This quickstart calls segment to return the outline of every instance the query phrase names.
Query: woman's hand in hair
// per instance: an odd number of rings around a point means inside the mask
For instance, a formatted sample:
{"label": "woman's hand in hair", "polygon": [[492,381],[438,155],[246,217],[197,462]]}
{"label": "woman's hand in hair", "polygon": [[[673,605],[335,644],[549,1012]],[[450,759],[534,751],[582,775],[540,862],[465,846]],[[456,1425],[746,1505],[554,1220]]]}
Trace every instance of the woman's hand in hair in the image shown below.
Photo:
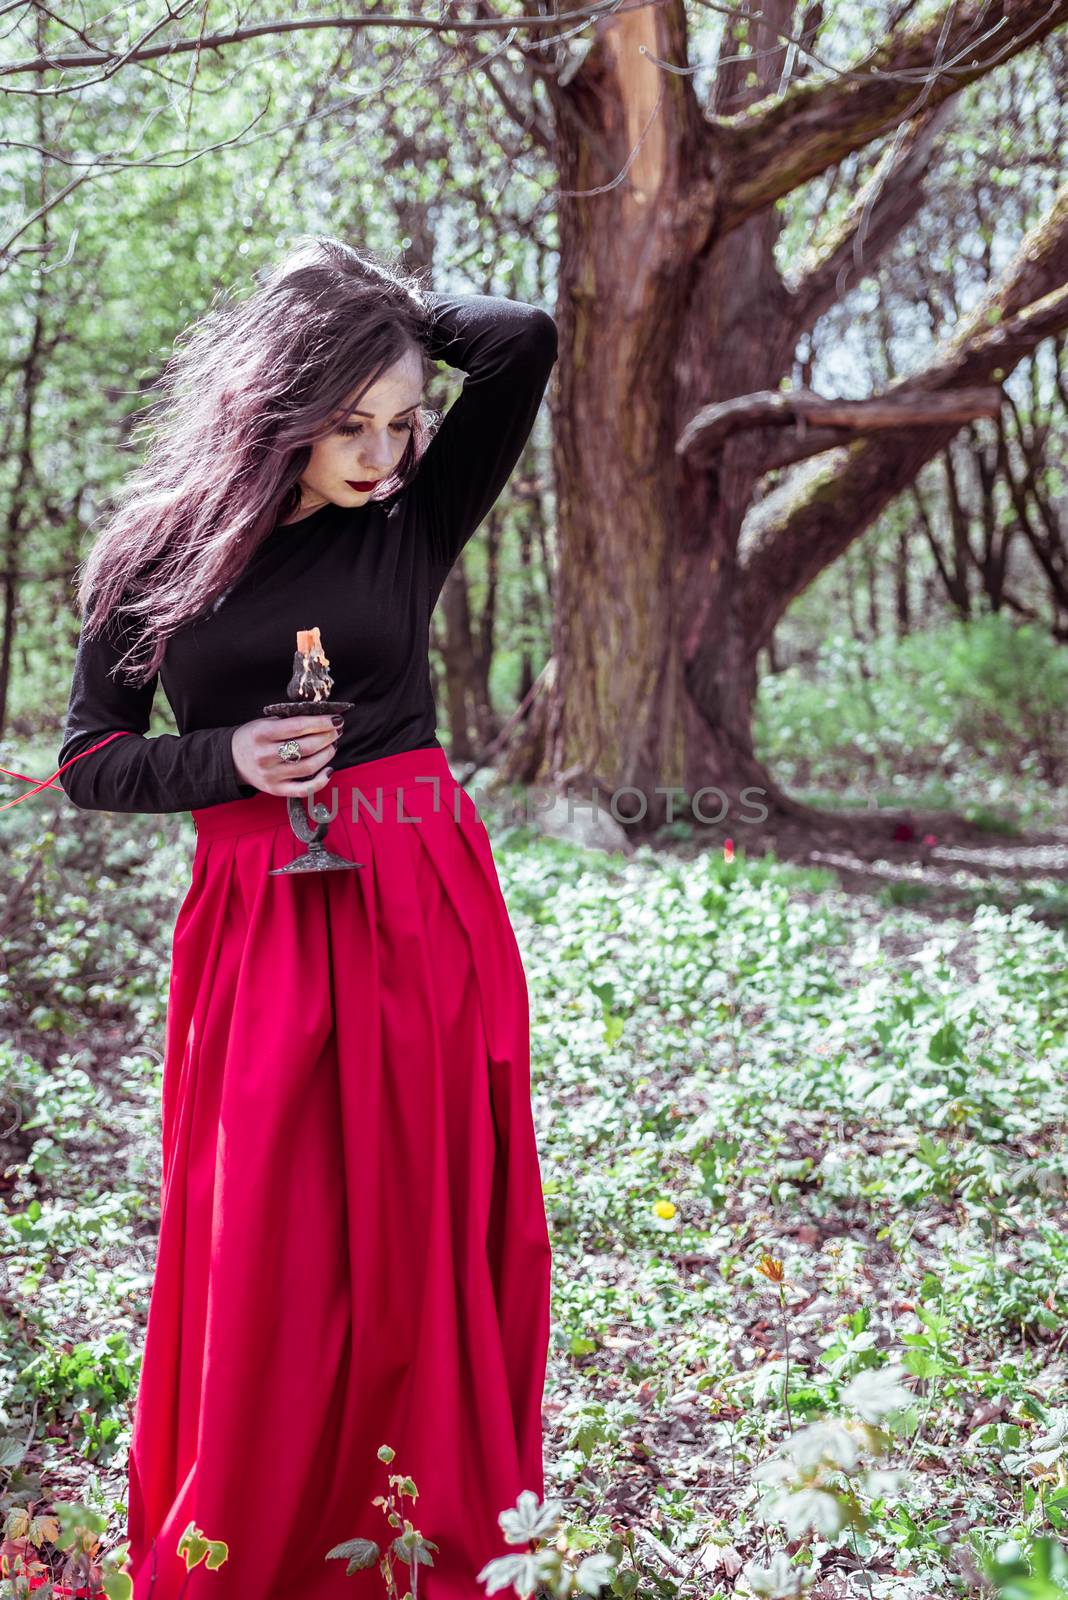
{"label": "woman's hand in hair", "polygon": [[[235,770],[242,781],[265,792],[285,797],[312,795],[325,785],[333,768],[327,764],[336,749],[340,728],[329,715],[309,715],[286,718],[262,717],[238,726],[232,735],[231,750]],[[284,761],[279,757],[279,744],[291,738],[300,745],[302,756],[300,762]]]}

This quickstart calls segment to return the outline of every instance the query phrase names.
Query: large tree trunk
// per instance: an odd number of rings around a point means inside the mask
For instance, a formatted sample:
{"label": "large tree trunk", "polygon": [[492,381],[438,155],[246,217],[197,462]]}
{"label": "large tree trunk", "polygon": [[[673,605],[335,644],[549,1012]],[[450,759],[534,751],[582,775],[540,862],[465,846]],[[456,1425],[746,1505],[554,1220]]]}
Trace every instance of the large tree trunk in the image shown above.
{"label": "large tree trunk", "polygon": [[[673,365],[685,328],[693,263],[708,238],[709,223],[692,199],[708,185],[700,167],[701,138],[697,106],[680,79],[662,75],[641,50],[670,59],[686,58],[681,6],[630,10],[601,35],[573,84],[553,91],[561,188],[582,193],[620,172],[637,145],[626,181],[587,200],[561,202],[558,321],[565,358],[558,369],[554,458],[558,519],[565,533],[558,572],[554,622],[555,678],[547,726],[547,759],[553,774],[592,775],[612,789],[632,786],[655,801],[655,786],[680,782],[687,736],[680,669],[674,531],[681,465],[673,450],[678,431]],[[635,796],[619,797],[620,815],[633,814]]]}
{"label": "large tree trunk", "polygon": [[[751,731],[758,654],[790,598],[845,549],[928,458],[918,439],[945,444],[968,415],[991,414],[991,389],[1036,338],[1022,326],[983,363],[955,350],[925,388],[924,375],[890,397],[902,415],[830,416],[787,436],[774,414],[775,393],[791,370],[798,339],[840,293],[862,228],[865,270],[917,211],[931,142],[958,88],[1057,24],[1057,15],[1035,0],[979,0],[887,38],[867,82],[793,83],[776,99],[785,66],[782,33],[794,31],[788,0],[775,0],[747,24],[749,56],[728,24],[711,117],[698,105],[690,78],[656,64],[687,62],[684,7],[669,1],[596,20],[586,54],[545,80],[554,108],[560,242],[558,320],[562,350],[555,395],[554,459],[561,541],[554,623],[553,670],[546,691],[544,775],[613,797],[617,815],[654,827],[669,815],[669,791],[720,790],[734,817],[762,802],[774,811],[799,811],[755,757]],[[955,60],[968,40],[968,61],[961,78],[935,74],[925,87],[923,116],[907,126],[819,261],[789,288],[775,267],[776,198],[912,114],[918,102],[908,75],[933,58],[939,43]],[[801,477],[800,522],[786,509],[741,549],[742,522],[767,471],[854,439]],[[772,392],[758,419],[705,415],[755,390]],[[923,411],[956,386],[960,413],[939,424]],[[1005,21],[999,53],[984,43],[976,22]],[[820,526],[808,557],[798,550],[806,519]],[[717,811],[714,794],[702,802],[702,815]],[[820,523],[821,495],[832,503]]]}

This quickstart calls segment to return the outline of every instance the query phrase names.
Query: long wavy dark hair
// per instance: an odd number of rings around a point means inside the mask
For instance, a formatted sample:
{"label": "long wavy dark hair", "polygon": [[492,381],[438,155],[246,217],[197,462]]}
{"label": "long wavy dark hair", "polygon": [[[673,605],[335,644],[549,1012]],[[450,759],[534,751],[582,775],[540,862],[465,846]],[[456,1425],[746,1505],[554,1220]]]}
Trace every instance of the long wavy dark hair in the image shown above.
{"label": "long wavy dark hair", "polygon": [[[180,334],[156,387],[160,394],[132,430],[131,440],[148,444],[144,459],[113,497],[106,522],[81,568],[77,586],[83,633],[89,636],[110,624],[121,643],[133,641],[114,668],[142,684],[158,669],[169,637],[236,581],[267,534],[300,506],[300,482],[315,440],[330,433],[347,397],[361,381],[360,396],[413,347],[423,352],[424,377],[433,370],[425,352],[430,313],[420,276],[371,253],[322,235],[303,235],[247,299],[220,291],[208,312]],[[419,407],[399,466],[374,490],[372,501],[389,499],[408,483],[431,435],[435,414]]]}

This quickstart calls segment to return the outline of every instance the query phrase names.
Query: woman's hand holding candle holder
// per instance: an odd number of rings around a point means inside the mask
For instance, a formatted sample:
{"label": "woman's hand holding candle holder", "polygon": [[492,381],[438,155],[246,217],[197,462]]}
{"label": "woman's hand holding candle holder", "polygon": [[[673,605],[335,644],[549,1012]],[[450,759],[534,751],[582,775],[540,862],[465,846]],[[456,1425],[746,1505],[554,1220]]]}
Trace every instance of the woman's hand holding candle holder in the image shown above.
{"label": "woman's hand holding candle holder", "polygon": [[[354,701],[330,698],[334,683],[318,627],[298,630],[286,701],[269,703],[262,708],[265,720],[274,726],[274,755],[265,755],[258,733],[254,736],[255,750],[270,782],[268,791],[285,797],[292,832],[309,847],[282,867],[269,868],[269,875],[290,875],[357,868],[363,865],[324,848],[323,840],[336,811],[310,797],[330,779],[331,766],[313,767],[310,776],[303,776],[310,763],[318,763],[325,749],[329,755],[336,749],[337,734],[324,731],[342,725],[344,713],[353,708]],[[319,716],[312,716],[302,709],[308,704],[319,705]],[[307,738],[318,738],[312,754],[306,750]],[[274,760],[286,768],[286,775],[278,778]],[[302,739],[299,730],[311,725],[313,731]],[[279,740],[280,722],[287,736]],[[258,728],[258,722],[244,726]],[[235,739],[244,731],[238,728]]]}
{"label": "woman's hand holding candle holder", "polygon": [[[345,709],[351,708],[351,701],[330,701],[333,680],[318,627],[298,630],[285,702],[264,706],[264,716],[236,728],[230,745],[236,770],[244,781],[266,792],[295,800],[315,794],[328,780],[334,768],[326,764],[335,751]],[[322,704],[319,715],[301,712],[302,705]],[[284,738],[280,736],[279,717],[284,718]]]}
{"label": "woman's hand holding candle holder", "polygon": [[[314,794],[328,782],[332,769],[328,763],[336,749],[343,716],[314,714],[309,710],[308,714],[289,717],[282,723],[275,717],[259,717],[236,728],[232,737],[231,748],[235,768],[242,781],[266,792],[285,797],[300,797]],[[279,746],[282,739],[298,741],[301,751],[300,762],[285,761],[280,757]]]}

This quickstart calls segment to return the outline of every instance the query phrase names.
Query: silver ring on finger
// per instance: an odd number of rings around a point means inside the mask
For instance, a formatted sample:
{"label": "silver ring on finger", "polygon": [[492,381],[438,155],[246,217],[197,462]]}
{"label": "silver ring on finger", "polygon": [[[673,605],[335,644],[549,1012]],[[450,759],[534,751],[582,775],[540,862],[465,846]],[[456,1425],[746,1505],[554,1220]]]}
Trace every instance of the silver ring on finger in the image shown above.
{"label": "silver ring on finger", "polygon": [[280,760],[288,763],[300,761],[302,757],[301,747],[297,739],[288,739],[278,744],[278,752]]}

